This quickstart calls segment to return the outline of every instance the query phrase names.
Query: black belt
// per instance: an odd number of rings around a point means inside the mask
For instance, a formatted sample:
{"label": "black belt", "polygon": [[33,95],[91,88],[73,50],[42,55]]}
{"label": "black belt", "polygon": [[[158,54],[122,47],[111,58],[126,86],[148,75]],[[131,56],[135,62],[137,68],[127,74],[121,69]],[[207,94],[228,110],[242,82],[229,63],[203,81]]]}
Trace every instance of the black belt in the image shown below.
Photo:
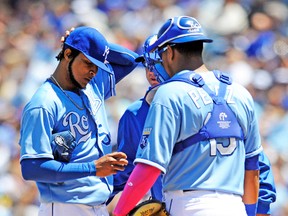
{"label": "black belt", "polygon": [[196,191],[194,189],[187,189],[182,191],[185,193],[185,192]]}

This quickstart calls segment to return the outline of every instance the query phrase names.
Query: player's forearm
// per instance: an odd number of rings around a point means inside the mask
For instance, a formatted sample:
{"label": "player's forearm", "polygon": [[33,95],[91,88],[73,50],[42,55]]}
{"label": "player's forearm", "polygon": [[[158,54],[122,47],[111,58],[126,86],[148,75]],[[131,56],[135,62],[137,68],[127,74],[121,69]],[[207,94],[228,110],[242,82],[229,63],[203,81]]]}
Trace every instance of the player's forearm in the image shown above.
{"label": "player's forearm", "polygon": [[117,44],[111,43],[109,43],[109,54],[107,57],[108,62],[113,65],[113,64],[125,66],[130,66],[135,65],[135,67],[138,63],[135,62],[135,60],[138,56],[138,54],[124,47]]}
{"label": "player's forearm", "polygon": [[245,205],[246,212],[248,216],[254,216],[256,215],[257,205],[259,190],[259,155],[256,155],[245,159],[245,168],[244,187],[244,191],[243,198],[242,198]]}
{"label": "player's forearm", "polygon": [[245,172],[244,189],[243,202],[246,204],[252,204],[257,203],[258,199],[259,185],[259,170],[246,170]]}
{"label": "player's forearm", "polygon": [[123,193],[122,193],[120,198],[113,213],[116,216],[123,216],[127,215],[132,208],[136,205],[152,186],[160,174],[161,172],[160,170],[154,167],[144,164],[140,163],[135,166],[135,167],[126,184]]}
{"label": "player's forearm", "polygon": [[22,176],[26,180],[32,180],[38,182],[52,183],[63,182],[69,180],[90,176],[96,176],[96,169],[95,165],[93,161],[88,163],[64,163],[49,159],[25,159],[21,161]]}
{"label": "player's forearm", "polygon": [[110,49],[109,54],[107,59],[108,61],[111,65],[113,69],[115,77],[116,83],[118,83],[123,78],[135,69],[138,63],[135,62],[135,58],[139,55],[130,50],[119,45],[110,43],[110,45],[109,43]]}
{"label": "player's forearm", "polygon": [[247,170],[245,171],[244,188],[244,193],[243,198],[242,198],[245,205],[247,215],[250,216],[255,216],[256,214],[257,205],[259,189],[259,170]]}

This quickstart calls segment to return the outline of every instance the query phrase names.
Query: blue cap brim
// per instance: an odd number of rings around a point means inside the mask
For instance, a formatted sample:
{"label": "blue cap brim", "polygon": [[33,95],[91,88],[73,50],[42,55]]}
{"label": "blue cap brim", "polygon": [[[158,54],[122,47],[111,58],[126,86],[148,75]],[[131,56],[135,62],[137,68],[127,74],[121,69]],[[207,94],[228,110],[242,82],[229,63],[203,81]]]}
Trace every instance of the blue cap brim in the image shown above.
{"label": "blue cap brim", "polygon": [[145,60],[143,55],[141,55],[135,59],[135,62],[144,62]]}
{"label": "blue cap brim", "polygon": [[91,56],[86,55],[85,53],[82,54],[86,56],[84,57],[86,57],[94,64],[105,71],[110,72],[108,73],[113,73],[111,69],[110,70],[109,66],[100,61],[96,59],[91,57]]}
{"label": "blue cap brim", "polygon": [[199,37],[191,36],[187,36],[185,37],[176,39],[169,42],[170,43],[186,43],[196,41],[202,41],[206,43],[210,43],[214,41],[213,40],[208,38],[204,36],[197,36]]}
{"label": "blue cap brim", "polygon": [[[193,35],[189,36],[186,35],[185,37],[176,38],[176,39],[168,41],[166,44],[178,43],[187,43],[197,41],[203,41],[205,43],[209,43],[213,42],[213,40],[202,35],[197,36]],[[162,47],[164,44],[162,46],[161,42],[161,40],[157,40],[156,42],[147,48],[148,53],[149,52],[153,51],[158,48],[160,47],[160,43]]]}

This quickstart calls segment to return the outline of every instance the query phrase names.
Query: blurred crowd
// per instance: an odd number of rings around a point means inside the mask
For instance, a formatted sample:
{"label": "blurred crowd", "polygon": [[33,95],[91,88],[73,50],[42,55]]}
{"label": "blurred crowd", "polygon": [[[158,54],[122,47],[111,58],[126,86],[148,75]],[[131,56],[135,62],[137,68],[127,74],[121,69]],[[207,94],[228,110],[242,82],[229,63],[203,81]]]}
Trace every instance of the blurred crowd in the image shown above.
{"label": "blurred crowd", "polygon": [[[42,82],[50,76],[57,65],[56,56],[60,50],[61,44],[60,39],[67,29],[81,25],[88,25],[98,28],[105,36],[109,42],[120,44],[140,54],[143,41],[151,34],[156,33],[165,20],[173,16],[184,15],[192,16],[198,19],[208,36],[214,39],[213,43],[205,46],[204,58],[211,69],[217,69],[232,73],[233,79],[248,88],[254,98],[257,111],[262,139],[263,147],[271,162],[275,179],[277,192],[277,200],[272,206],[272,216],[283,216],[288,215],[288,76],[288,0],[152,0],[22,0],[1,0],[0,5],[0,151],[1,155],[0,166],[0,216],[32,216],[37,215],[37,207],[39,203],[37,190],[33,182],[23,181],[19,164],[19,128],[22,108]],[[143,68],[140,64],[136,69],[117,86],[117,96],[108,100],[107,104],[113,144],[115,144],[118,120],[130,103],[142,96],[148,87]]]}

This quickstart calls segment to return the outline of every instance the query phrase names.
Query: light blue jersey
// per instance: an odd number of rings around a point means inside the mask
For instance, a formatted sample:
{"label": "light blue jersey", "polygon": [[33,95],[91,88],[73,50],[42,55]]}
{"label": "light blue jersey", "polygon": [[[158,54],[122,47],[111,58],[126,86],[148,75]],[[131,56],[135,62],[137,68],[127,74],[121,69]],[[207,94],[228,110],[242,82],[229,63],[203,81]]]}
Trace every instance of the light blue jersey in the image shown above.
{"label": "light blue jersey", "polygon": [[[225,99],[231,109],[235,114],[244,134],[244,140],[232,138],[219,138],[202,141],[192,145],[177,154],[173,154],[174,145],[197,133],[203,126],[213,107],[213,102],[211,97],[203,89],[184,82],[174,81],[160,86],[157,91],[151,104],[144,127],[141,143],[136,156],[135,163],[139,162],[148,164],[157,167],[164,173],[163,180],[163,191],[184,190],[214,190],[236,194],[243,195],[245,165],[245,159],[259,154],[262,150],[261,143],[256,116],[254,112],[254,103],[251,96],[246,89],[236,83],[228,84]],[[213,71],[201,74],[207,86],[217,94],[219,86],[219,80],[214,76]],[[177,74],[172,78],[188,73],[192,73],[189,71],[183,71]]]}
{"label": "light blue jersey", "polygon": [[[105,154],[111,153],[110,135],[105,111],[104,100],[114,95],[115,82],[114,75],[103,71],[99,68],[97,75],[87,85],[85,90],[81,90],[80,95],[69,91],[65,91],[71,98],[81,109],[77,108],[67,96],[52,81],[48,80],[42,84],[31,100],[25,107],[23,113],[21,136],[20,142],[21,148],[21,155],[20,162],[24,159],[43,158],[53,158],[51,146],[51,140],[52,134],[63,131],[70,131],[75,138],[78,146],[74,149],[70,162],[90,162],[98,159]],[[46,183],[36,182],[40,193],[41,202],[55,202],[78,203],[90,205],[98,205],[104,203],[108,198],[113,188],[112,176],[101,178],[94,176],[91,176],[78,179],[56,183]]]}

